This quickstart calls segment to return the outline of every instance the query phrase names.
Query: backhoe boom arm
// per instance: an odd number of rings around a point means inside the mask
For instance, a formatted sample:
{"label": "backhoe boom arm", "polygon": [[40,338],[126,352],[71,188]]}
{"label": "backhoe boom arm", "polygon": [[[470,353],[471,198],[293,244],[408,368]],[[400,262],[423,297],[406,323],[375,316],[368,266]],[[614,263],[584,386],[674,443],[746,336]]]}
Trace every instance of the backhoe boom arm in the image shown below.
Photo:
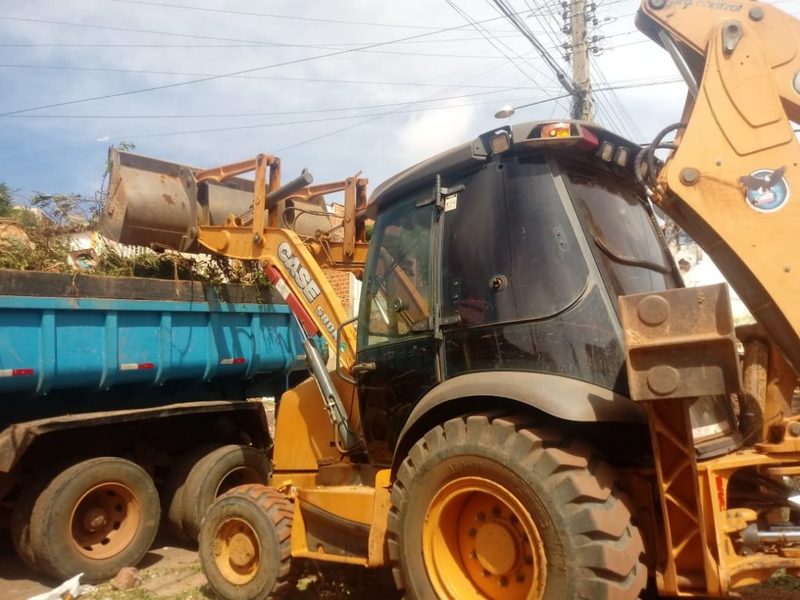
{"label": "backhoe boom arm", "polygon": [[800,121],[800,21],[768,4],[753,1],[709,0],[644,0],[636,24],[643,32],[672,51],[691,88],[696,84],[697,95],[689,94],[677,138],[678,145],[661,170],[653,188],[655,201],[708,252],[759,322],[765,327],[796,371],[800,372],[800,246],[796,240],[800,225],[800,148],[791,123]]}

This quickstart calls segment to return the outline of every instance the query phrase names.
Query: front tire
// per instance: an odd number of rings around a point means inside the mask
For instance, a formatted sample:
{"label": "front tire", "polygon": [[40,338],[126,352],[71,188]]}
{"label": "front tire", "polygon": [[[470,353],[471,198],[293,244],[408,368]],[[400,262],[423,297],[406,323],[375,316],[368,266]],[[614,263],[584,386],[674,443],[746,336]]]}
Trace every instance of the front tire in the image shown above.
{"label": "front tire", "polygon": [[487,598],[494,600],[636,599],[646,584],[646,570],[640,559],[644,549],[639,530],[631,524],[631,514],[613,489],[613,474],[609,466],[595,458],[589,449],[544,431],[519,426],[512,417],[493,419],[481,415],[454,419],[433,429],[414,445],[398,471],[392,492],[392,506],[389,517],[389,549],[397,584],[413,600]]}
{"label": "front tire", "polygon": [[291,567],[291,537],[293,506],[285,496],[274,489],[263,485],[252,484],[235,488],[216,500],[205,515],[199,537],[199,552],[202,568],[212,589],[222,598],[229,600],[262,600],[282,597],[292,589],[293,575]]}

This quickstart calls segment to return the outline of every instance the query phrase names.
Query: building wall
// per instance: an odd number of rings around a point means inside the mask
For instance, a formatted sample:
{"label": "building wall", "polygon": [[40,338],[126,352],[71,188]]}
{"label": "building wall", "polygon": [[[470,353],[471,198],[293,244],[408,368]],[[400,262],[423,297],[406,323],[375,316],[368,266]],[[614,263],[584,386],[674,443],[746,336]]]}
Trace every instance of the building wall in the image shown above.
{"label": "building wall", "polygon": [[360,286],[358,281],[351,273],[332,269],[323,269],[323,270],[335,293],[341,301],[349,318],[355,316],[359,299]]}

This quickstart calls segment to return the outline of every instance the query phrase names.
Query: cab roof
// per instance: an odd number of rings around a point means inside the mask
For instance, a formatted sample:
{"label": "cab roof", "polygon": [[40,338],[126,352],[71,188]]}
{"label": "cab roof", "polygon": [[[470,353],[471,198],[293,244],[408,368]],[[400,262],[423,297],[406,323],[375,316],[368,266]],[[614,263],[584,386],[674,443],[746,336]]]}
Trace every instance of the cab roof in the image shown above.
{"label": "cab roof", "polygon": [[510,147],[502,153],[511,154],[535,151],[556,151],[565,147],[564,139],[545,139],[539,136],[545,127],[556,125],[568,125],[584,135],[586,139],[594,138],[594,143],[578,144],[582,149],[590,154],[597,152],[599,147],[605,142],[628,148],[630,157],[629,164],[625,165],[632,172],[635,155],[641,147],[593,123],[571,120],[550,120],[530,122],[499,127],[478,136],[472,140],[449,149],[404,170],[386,180],[371,193],[367,208],[367,216],[374,219],[377,212],[398,197],[417,188],[421,185],[430,183],[437,174],[452,173],[471,169],[489,161],[497,152],[492,151],[492,138],[505,132],[510,136]]}

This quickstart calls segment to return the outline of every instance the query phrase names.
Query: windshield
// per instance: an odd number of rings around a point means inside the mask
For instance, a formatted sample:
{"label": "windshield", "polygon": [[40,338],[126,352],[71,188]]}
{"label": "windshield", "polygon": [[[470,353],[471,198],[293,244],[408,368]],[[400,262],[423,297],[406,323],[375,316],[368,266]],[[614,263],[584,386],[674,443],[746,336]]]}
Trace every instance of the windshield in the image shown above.
{"label": "windshield", "polygon": [[621,295],[662,290],[680,285],[676,277],[665,245],[652,216],[634,189],[612,175],[569,164],[564,171],[570,187],[570,194],[592,245],[592,250],[614,295]]}

